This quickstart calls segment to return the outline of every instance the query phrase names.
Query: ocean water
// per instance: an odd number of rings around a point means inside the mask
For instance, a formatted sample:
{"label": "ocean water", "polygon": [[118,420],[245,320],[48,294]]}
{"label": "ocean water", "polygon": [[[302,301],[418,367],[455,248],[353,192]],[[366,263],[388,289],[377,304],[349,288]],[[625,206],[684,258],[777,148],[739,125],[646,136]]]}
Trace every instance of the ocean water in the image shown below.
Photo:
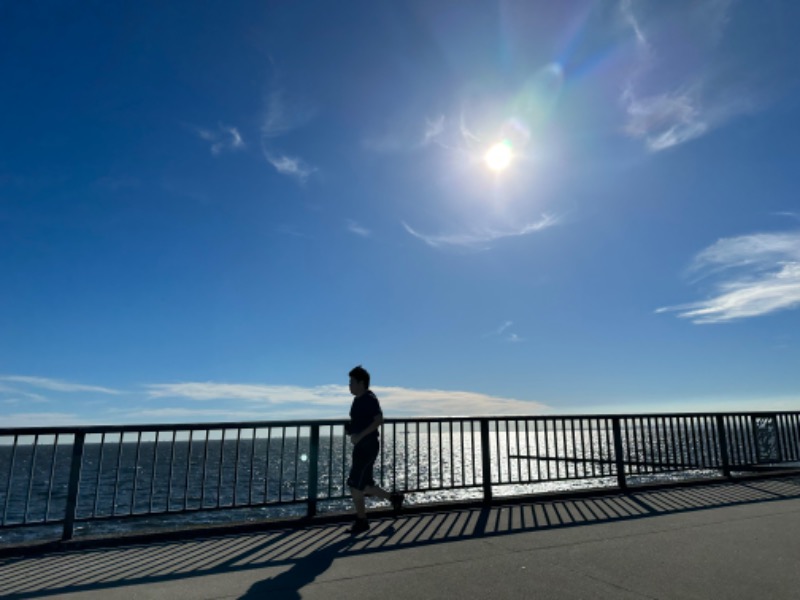
{"label": "ocean water", "polygon": [[[280,428],[258,431],[217,432],[148,434],[113,434],[88,436],[84,447],[77,508],[76,537],[117,534],[148,529],[170,529],[295,517],[306,514],[312,468],[310,438],[302,428]],[[609,430],[574,426],[532,431],[519,425],[490,432],[491,475],[494,496],[531,494],[580,488],[613,486],[617,483]],[[455,501],[482,498],[483,465],[479,431],[463,423],[426,425],[385,431],[375,474],[377,483],[386,489],[407,491],[409,504]],[[64,518],[73,441],[42,436],[0,445],[0,514],[4,526],[31,523],[30,527],[0,528],[0,545],[60,537],[61,525],[46,525],[44,521]],[[628,481],[633,484],[663,479],[678,479],[715,476],[719,459],[712,444],[678,444],[680,437],[651,435],[647,442],[627,438]],[[343,432],[332,427],[320,437],[317,467],[318,513],[351,511],[347,481],[351,447]]]}

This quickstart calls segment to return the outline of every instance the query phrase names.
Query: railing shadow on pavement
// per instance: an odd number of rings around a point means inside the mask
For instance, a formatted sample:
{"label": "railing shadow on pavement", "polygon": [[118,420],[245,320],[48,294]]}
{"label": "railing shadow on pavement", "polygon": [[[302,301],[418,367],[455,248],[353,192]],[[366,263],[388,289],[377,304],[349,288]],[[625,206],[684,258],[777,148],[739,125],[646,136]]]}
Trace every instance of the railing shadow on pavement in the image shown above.
{"label": "railing shadow on pavement", "polygon": [[174,541],[59,551],[25,558],[7,558],[0,560],[0,596],[7,598],[29,598],[183,580],[207,575],[262,570],[270,576],[255,582],[241,598],[300,598],[299,591],[327,570],[337,558],[487,537],[571,527],[578,527],[730,506],[800,498],[800,475],[787,478],[718,483],[682,488],[669,488],[572,499],[546,500],[488,507],[403,515],[398,518],[377,518],[367,534],[352,538],[347,532],[350,523],[317,525],[304,529],[288,529]]}

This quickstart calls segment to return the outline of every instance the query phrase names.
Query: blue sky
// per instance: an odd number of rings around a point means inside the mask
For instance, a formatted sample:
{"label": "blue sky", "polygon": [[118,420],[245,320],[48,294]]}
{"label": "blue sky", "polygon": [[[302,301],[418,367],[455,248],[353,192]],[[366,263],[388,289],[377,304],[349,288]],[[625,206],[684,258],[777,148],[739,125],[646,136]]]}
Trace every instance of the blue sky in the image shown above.
{"label": "blue sky", "polygon": [[0,422],[8,425],[201,421],[338,417],[348,410],[347,372],[358,363],[369,369],[387,416],[766,409],[800,409],[800,201],[796,186],[800,136],[800,51],[795,33],[800,7],[795,1],[572,1],[557,2],[271,2],[9,3],[0,12]]}

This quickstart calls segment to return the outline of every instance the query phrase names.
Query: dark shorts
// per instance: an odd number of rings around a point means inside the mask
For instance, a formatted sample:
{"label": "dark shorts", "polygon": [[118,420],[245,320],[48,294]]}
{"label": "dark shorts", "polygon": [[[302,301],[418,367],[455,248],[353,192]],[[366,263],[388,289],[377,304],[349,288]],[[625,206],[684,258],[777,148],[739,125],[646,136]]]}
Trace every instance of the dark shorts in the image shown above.
{"label": "dark shorts", "polygon": [[347,483],[349,487],[362,491],[368,486],[374,486],[375,482],[373,476],[373,467],[379,452],[380,445],[377,438],[368,438],[361,441],[354,447],[352,464]]}

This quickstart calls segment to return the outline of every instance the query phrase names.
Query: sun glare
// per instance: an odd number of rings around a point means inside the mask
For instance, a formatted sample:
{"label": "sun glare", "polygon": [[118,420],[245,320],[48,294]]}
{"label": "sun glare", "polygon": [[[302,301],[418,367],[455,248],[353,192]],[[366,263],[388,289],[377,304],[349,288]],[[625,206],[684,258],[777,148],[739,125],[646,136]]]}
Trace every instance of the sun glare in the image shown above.
{"label": "sun glare", "polygon": [[504,170],[510,165],[513,155],[510,145],[506,142],[500,142],[494,145],[486,152],[484,159],[489,169],[496,172],[500,172]]}

